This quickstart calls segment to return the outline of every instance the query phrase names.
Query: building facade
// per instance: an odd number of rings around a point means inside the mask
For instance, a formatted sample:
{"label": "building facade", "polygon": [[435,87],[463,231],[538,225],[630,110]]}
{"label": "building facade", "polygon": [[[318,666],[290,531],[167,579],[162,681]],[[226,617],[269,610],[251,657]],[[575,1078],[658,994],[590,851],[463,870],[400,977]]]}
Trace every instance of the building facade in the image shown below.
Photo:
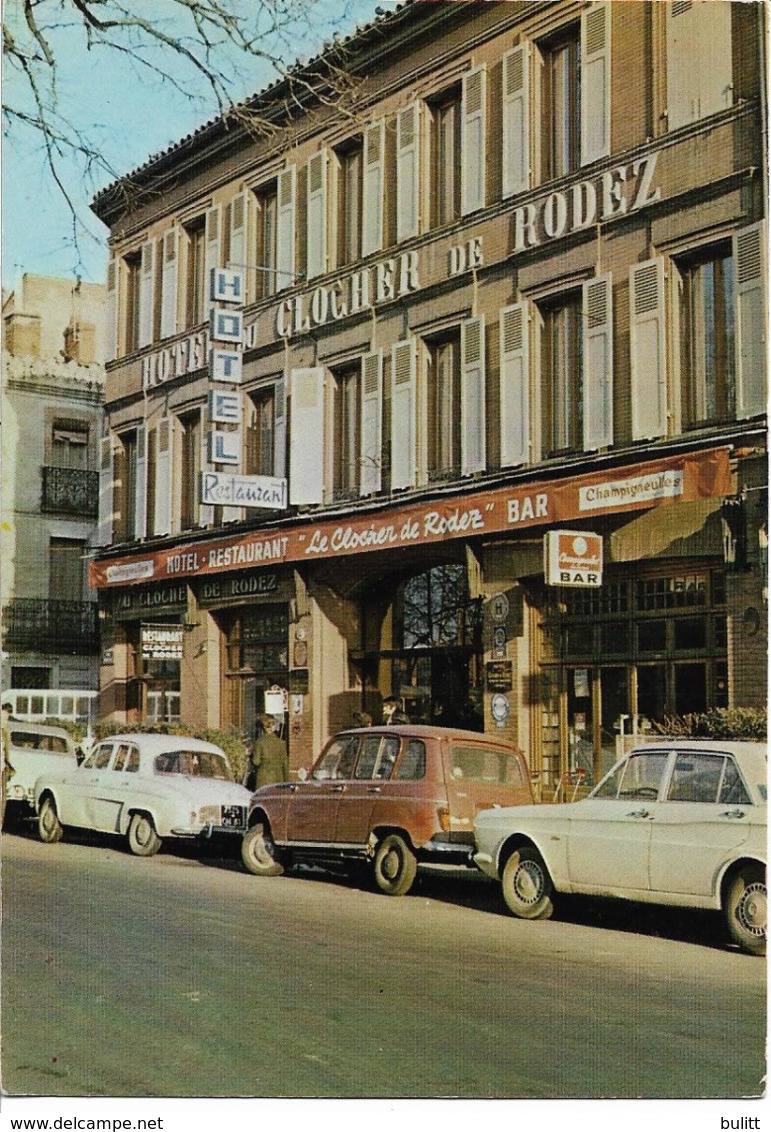
{"label": "building facade", "polygon": [[253,100],[273,128],[257,139],[239,125],[212,122],[131,174],[131,210],[120,184],[101,192],[93,207],[111,229],[107,422],[101,457],[101,545],[92,574],[111,634],[102,665],[102,711],[133,720],[177,713],[189,724],[253,728],[256,712],[284,703],[293,767],[359,710],[378,718],[383,697],[395,694],[413,721],[466,723],[518,742],[546,786],[579,765],[595,778],[614,759],[620,736],[674,714],[765,703],[766,641],[766,113],[762,77],[763,6],[737,3],[406,3],[298,71],[304,79],[344,60],[356,97],[345,109],[279,82]]}
{"label": "building facade", "polygon": [[2,689],[26,695],[13,709],[25,715],[58,715],[88,718],[88,708],[66,695],[64,703],[42,692],[57,689],[95,693],[99,685],[98,597],[88,584],[88,561],[98,520],[98,444],[101,433],[104,392],[103,337],[105,292],[103,286],[25,273],[17,291],[8,295],[3,304],[2,471]]}

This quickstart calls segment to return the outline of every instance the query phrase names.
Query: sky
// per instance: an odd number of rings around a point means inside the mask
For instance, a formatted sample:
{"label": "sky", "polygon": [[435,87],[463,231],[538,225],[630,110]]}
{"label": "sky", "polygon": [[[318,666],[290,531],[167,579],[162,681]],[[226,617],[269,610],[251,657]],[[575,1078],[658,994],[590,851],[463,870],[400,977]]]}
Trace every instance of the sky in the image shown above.
{"label": "sky", "polygon": [[[131,64],[113,50],[88,51],[77,17],[69,15],[70,0],[45,0],[36,11],[57,21],[46,33],[57,62],[59,111],[77,128],[85,131],[90,141],[96,144],[118,174],[128,173],[217,114],[217,104],[203,82],[190,71],[175,66],[175,73],[192,96],[183,95],[170,84]],[[30,131],[7,134],[5,118],[2,151],[2,288],[17,288],[23,273],[53,275],[99,283],[106,279],[106,229],[88,209],[95,192],[113,179],[104,173],[89,179],[81,161],[71,161],[62,167],[62,180],[74,204],[77,217],[77,248],[73,238],[73,213],[47,167],[40,136]],[[290,58],[315,54],[334,31],[347,36],[357,24],[373,20],[376,7],[387,11],[396,6],[396,0],[307,0],[308,24],[290,44]],[[243,59],[233,62],[232,94],[236,101],[267,86],[276,76],[265,63]],[[167,18],[166,28],[174,28],[174,0],[134,0],[137,11]],[[21,89],[8,64],[3,69],[3,103],[14,103]],[[21,0],[6,0],[4,18],[23,35],[18,25]],[[254,6],[256,0],[236,0],[236,5]]]}

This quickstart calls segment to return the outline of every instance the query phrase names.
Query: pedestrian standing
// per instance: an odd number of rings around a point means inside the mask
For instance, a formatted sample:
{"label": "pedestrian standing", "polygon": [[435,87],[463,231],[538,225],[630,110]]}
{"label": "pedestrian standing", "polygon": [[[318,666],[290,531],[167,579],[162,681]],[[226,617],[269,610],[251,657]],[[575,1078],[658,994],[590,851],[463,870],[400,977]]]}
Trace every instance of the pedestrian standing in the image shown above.
{"label": "pedestrian standing", "polygon": [[267,714],[259,717],[265,734],[255,740],[252,752],[251,760],[254,773],[254,788],[258,789],[263,786],[289,781],[289,766],[287,744],[280,736],[281,722],[275,717]]}

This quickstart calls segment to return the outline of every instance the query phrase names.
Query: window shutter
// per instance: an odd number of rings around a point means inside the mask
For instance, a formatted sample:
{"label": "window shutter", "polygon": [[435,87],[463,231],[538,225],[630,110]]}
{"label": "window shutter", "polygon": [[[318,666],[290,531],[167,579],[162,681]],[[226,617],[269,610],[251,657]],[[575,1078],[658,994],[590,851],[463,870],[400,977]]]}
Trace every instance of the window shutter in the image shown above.
{"label": "window shutter", "polygon": [[229,250],[228,261],[233,268],[243,269],[247,261],[248,194],[244,191],[235,196],[231,202],[230,211]]}
{"label": "window shutter", "polygon": [[583,444],[585,450],[593,450],[610,446],[613,442],[613,366],[612,343],[612,277],[608,274],[585,282],[583,288],[584,347],[583,370]]}
{"label": "window shutter", "polygon": [[216,205],[206,211],[205,224],[205,268],[204,279],[205,309],[208,313],[210,299],[211,273],[214,269],[221,267],[221,205]]}
{"label": "window shutter", "polygon": [[202,485],[203,473],[212,470],[212,466],[209,462],[209,427],[206,410],[202,407],[201,412],[200,445],[200,462],[201,474],[198,489],[199,506],[198,511],[198,524],[203,527],[210,526],[214,520],[214,505],[199,502],[202,498]]}
{"label": "window shutter", "polygon": [[171,533],[172,526],[173,438],[173,420],[168,416],[161,419],[155,431],[156,459],[154,524],[153,535],[165,535]]}
{"label": "window shutter", "polygon": [[394,344],[392,348],[391,379],[391,489],[415,486],[417,473],[417,421],[416,417],[417,399],[416,351],[414,340],[408,339]]}
{"label": "window shutter", "polygon": [[274,387],[274,468],[273,473],[277,478],[286,478],[286,382],[285,377],[276,380]]}
{"label": "window shutter", "polygon": [[529,313],[527,301],[502,308],[499,317],[500,351],[500,442],[502,467],[514,466],[528,463],[530,459],[530,402]]}
{"label": "window shutter", "polygon": [[668,128],[672,130],[731,106],[733,101],[733,68],[732,55],[731,4],[696,2],[689,0],[677,0],[666,5],[666,40],[667,114]]}
{"label": "window shutter", "polygon": [[178,233],[176,228],[171,228],[163,236],[161,245],[162,251],[162,290],[161,313],[161,338],[172,336],[177,332],[177,298],[178,276]]}
{"label": "window shutter", "polygon": [[290,436],[289,475],[290,503],[299,505],[308,504],[318,504],[323,501],[325,456],[324,403],[324,378],[325,372],[323,366],[291,370],[292,423]]}
{"label": "window shutter", "polygon": [[465,320],[461,325],[461,380],[460,397],[461,419],[461,474],[467,475],[486,470],[486,412],[485,324],[482,317]]}
{"label": "window shutter", "polygon": [[482,66],[463,76],[462,112],[461,117],[461,214],[466,215],[485,206],[486,200],[485,184],[486,158],[486,67]]}
{"label": "window shutter", "polygon": [[764,260],[765,238],[765,225],[761,221],[739,231],[733,237],[733,250],[735,275],[736,379],[737,386],[736,393],[737,417],[742,420],[765,412],[767,403],[766,359],[767,355],[767,311],[764,290],[765,268]]}
{"label": "window shutter", "polygon": [[118,262],[115,257],[111,257],[108,264],[106,294],[105,320],[106,324],[105,361],[113,360],[117,355],[117,329],[118,307],[118,281],[119,271]]}
{"label": "window shutter", "polygon": [[362,356],[362,370],[361,389],[362,395],[361,418],[361,458],[360,495],[365,496],[377,493],[382,489],[382,375],[383,364],[382,351],[376,351]]}
{"label": "window shutter", "polygon": [[661,256],[633,266],[630,272],[630,354],[632,437],[636,440],[656,438],[665,435],[667,426],[667,384],[664,261]]}
{"label": "window shutter", "polygon": [[112,435],[100,439],[99,464],[99,488],[97,542],[99,546],[107,546],[113,542],[114,502],[114,453]]}
{"label": "window shutter", "polygon": [[136,436],[136,467],[134,513],[135,517],[134,526],[134,536],[137,540],[146,538],[147,516],[147,427],[145,422],[138,424]]}
{"label": "window shutter", "polygon": [[278,201],[276,247],[276,290],[281,290],[293,284],[295,275],[295,209],[296,187],[296,167],[291,165],[279,174],[277,192]]}
{"label": "window shutter", "polygon": [[308,279],[323,273],[327,270],[327,154],[324,150],[312,156],[307,167],[307,273]]}
{"label": "window shutter", "polygon": [[610,104],[611,28],[611,5],[607,1],[593,6],[581,16],[581,103],[580,114],[581,136],[581,164],[586,165],[609,155],[611,151],[610,136],[611,108]]}
{"label": "window shutter", "polygon": [[362,191],[362,210],[363,218],[362,241],[362,255],[366,256],[383,248],[383,179],[385,132],[384,122],[380,121],[366,128],[364,132],[363,158],[364,168]]}
{"label": "window shutter", "polygon": [[148,241],[141,247],[141,256],[139,282],[139,337],[138,344],[140,348],[149,345],[153,340],[154,287],[155,241]]}
{"label": "window shutter", "polygon": [[530,129],[530,89],[531,45],[525,41],[503,56],[502,127],[502,162],[503,198],[527,191],[531,186]]}
{"label": "window shutter", "polygon": [[420,157],[420,117],[418,103],[413,103],[397,114],[396,125],[396,190],[397,242],[419,234],[420,183],[419,179]]}

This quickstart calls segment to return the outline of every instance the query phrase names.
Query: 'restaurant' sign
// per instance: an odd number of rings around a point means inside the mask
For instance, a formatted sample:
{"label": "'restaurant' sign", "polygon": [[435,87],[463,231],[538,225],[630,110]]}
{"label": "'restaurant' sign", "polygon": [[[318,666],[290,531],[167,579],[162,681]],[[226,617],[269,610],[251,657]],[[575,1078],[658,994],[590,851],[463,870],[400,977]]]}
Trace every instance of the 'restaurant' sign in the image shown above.
{"label": "'restaurant' sign", "polygon": [[184,627],[178,624],[147,624],[141,626],[140,640],[141,656],[143,660],[160,660],[181,661],[183,657],[183,647]]}
{"label": "'restaurant' sign", "polygon": [[718,448],[566,479],[542,481],[379,510],[324,522],[305,522],[277,527],[262,527],[230,537],[199,541],[90,562],[90,585],[99,588],[264,567],[274,568],[282,563],[315,561],[364,552],[395,550],[461,538],[477,537],[569,522],[607,514],[631,512],[676,502],[724,496],[732,491],[727,448]]}
{"label": "'restaurant' sign", "polygon": [[585,587],[600,587],[602,583],[603,545],[601,536],[589,532],[577,531],[555,530],[546,533],[544,540],[544,571],[547,584],[554,585]]}

